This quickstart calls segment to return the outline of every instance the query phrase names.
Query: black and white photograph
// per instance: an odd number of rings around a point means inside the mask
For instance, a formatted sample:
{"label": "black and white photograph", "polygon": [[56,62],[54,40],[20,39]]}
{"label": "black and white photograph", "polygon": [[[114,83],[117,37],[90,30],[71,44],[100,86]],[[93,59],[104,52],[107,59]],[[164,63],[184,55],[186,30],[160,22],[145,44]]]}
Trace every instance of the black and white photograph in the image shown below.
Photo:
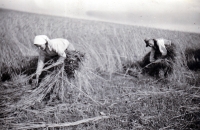
{"label": "black and white photograph", "polygon": [[0,129],[3,130],[200,130],[200,0],[0,0]]}

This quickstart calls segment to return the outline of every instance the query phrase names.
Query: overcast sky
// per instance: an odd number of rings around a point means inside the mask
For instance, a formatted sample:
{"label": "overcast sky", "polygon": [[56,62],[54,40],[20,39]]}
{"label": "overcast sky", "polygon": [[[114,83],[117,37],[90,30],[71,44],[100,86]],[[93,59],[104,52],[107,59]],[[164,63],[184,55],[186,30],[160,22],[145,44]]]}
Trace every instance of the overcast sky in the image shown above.
{"label": "overcast sky", "polygon": [[28,12],[39,13],[53,15],[85,19],[105,21],[119,23],[127,24],[144,26],[160,28],[174,30],[196,32],[200,33],[200,0],[0,0],[0,8],[4,8]]}

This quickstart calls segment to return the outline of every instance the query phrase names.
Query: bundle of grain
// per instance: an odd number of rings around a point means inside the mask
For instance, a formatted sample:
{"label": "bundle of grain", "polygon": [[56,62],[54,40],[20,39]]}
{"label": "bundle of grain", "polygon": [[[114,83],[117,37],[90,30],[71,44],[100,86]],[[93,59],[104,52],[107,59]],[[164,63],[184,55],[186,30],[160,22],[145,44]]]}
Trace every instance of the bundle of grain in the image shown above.
{"label": "bundle of grain", "polygon": [[194,70],[195,71],[200,69],[200,49],[188,48],[185,50],[185,56],[187,65],[190,70]]}
{"label": "bundle of grain", "polygon": [[77,71],[80,67],[81,63],[84,59],[84,54],[78,51],[67,51],[66,56],[67,54],[67,58],[65,60],[65,64],[64,68],[66,73],[67,73],[68,78],[74,78],[74,74],[76,69]]}

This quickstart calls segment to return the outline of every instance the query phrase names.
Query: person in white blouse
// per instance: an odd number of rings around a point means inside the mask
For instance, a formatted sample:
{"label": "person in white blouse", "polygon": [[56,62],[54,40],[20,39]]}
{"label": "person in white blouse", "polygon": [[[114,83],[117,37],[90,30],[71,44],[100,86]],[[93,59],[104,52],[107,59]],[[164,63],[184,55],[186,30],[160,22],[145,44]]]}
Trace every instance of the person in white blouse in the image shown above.
{"label": "person in white blouse", "polygon": [[166,46],[171,46],[171,41],[166,39],[161,38],[157,39],[153,39],[147,38],[144,40],[146,44],[146,47],[151,47],[150,60],[149,58],[150,62],[154,62],[158,59],[154,58],[157,56],[155,55],[157,50],[158,51],[161,53],[162,57],[166,56],[167,55],[167,51]]}
{"label": "person in white blouse", "polygon": [[71,51],[75,51],[75,49],[73,45],[66,39],[60,38],[53,39],[49,39],[46,35],[37,35],[34,39],[34,45],[39,48],[39,54],[37,67],[36,74],[36,84],[38,83],[38,79],[40,75],[42,72],[44,65],[45,58],[50,57],[59,56],[59,59],[52,65],[55,66],[64,63],[65,57],[66,59],[66,54],[65,52],[66,50]]}

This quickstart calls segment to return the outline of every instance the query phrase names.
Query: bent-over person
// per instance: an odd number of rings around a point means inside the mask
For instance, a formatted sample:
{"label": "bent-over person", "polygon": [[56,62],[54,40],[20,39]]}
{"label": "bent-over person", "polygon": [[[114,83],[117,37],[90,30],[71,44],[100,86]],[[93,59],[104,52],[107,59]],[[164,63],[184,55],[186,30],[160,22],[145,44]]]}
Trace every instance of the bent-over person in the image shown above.
{"label": "bent-over person", "polygon": [[50,39],[45,35],[39,35],[34,38],[34,45],[39,48],[39,54],[37,67],[36,74],[36,85],[38,82],[39,77],[42,72],[44,65],[45,58],[50,57],[50,58],[52,57],[59,56],[59,59],[52,65],[55,66],[64,63],[64,61],[66,58],[66,51],[75,51],[75,49],[73,45],[67,40],[62,38]]}
{"label": "bent-over person", "polygon": [[[144,40],[146,44],[146,47],[151,47],[150,60],[149,58],[150,62],[154,62],[159,59],[162,58],[167,55],[167,51],[166,46],[171,46],[171,41],[166,39],[161,38],[157,39],[148,39],[148,38]],[[155,54],[157,53],[161,53],[161,56]]]}
{"label": "bent-over person", "polygon": [[156,38],[158,39],[151,38],[147,38],[144,40],[146,44],[146,47],[151,47],[151,51],[145,55],[143,59],[140,64],[143,69],[142,68],[143,73],[146,73],[152,76],[159,77],[163,74],[165,74],[162,76],[166,77],[173,72],[173,66],[176,60],[176,47],[174,43],[173,43],[169,40],[162,38]]}

